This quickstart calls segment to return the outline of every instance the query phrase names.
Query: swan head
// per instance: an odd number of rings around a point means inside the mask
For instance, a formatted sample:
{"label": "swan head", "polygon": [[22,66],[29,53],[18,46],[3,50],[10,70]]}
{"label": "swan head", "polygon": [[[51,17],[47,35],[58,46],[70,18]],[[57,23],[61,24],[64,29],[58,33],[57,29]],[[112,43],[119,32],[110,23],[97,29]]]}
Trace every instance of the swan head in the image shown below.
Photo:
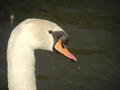
{"label": "swan head", "polygon": [[[56,51],[62,54],[68,58],[74,60],[72,61],[77,61],[77,60],[69,51],[66,47],[66,45],[68,42],[68,36],[66,32],[60,27],[56,24],[50,21],[41,19],[28,19],[24,21],[19,25],[17,25],[19,26],[15,28],[14,33],[17,33],[17,37],[15,38],[20,37],[20,39],[24,45],[27,45],[27,47],[31,48],[35,50],[35,49],[48,50],[53,52],[53,51],[57,52]],[[22,36],[22,40],[21,38]],[[22,30],[19,30],[20,29]]]}

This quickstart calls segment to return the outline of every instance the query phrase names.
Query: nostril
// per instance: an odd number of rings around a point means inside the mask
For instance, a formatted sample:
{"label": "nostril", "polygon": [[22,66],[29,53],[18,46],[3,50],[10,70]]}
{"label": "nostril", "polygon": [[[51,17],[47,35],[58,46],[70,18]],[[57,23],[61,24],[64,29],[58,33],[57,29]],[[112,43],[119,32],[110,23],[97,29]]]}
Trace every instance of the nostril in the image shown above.
{"label": "nostril", "polygon": [[62,42],[61,45],[64,49],[65,47],[63,43]]}

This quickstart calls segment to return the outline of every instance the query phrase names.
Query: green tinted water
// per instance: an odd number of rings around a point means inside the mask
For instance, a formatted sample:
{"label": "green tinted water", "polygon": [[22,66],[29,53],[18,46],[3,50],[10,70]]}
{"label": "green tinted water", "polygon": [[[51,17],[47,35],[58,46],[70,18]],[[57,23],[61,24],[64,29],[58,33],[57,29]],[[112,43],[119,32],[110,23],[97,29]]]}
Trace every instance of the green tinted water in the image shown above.
{"label": "green tinted water", "polygon": [[[119,87],[120,71],[119,67],[120,61],[120,52],[119,48],[120,44],[120,18],[119,7],[118,3],[114,1],[110,1],[108,2],[103,0],[99,1],[91,0],[93,1],[85,0],[87,1],[82,0],[78,0],[77,2],[70,0],[70,2],[67,2],[67,0],[65,0],[60,3],[56,1],[49,3],[40,4],[43,10],[39,9],[39,5],[31,4],[34,8],[36,6],[37,8],[30,11],[30,7],[24,10],[17,7],[13,11],[14,15],[15,13],[15,22],[17,23],[24,19],[25,18],[32,17],[43,18],[51,20],[55,22],[61,26],[69,35],[70,37],[70,41],[68,45],[70,51],[77,57],[78,61],[76,63],[60,55],[46,51],[35,51],[36,59],[36,74],[37,84],[38,90],[93,90],[108,90],[118,89]],[[12,27],[8,25],[6,26],[1,26],[0,29],[0,50],[2,54],[0,54],[0,86],[0,90],[7,90],[7,86],[6,59],[5,57],[7,41],[11,28]],[[21,7],[25,7],[27,5],[21,3]],[[28,9],[29,13],[27,11]]]}

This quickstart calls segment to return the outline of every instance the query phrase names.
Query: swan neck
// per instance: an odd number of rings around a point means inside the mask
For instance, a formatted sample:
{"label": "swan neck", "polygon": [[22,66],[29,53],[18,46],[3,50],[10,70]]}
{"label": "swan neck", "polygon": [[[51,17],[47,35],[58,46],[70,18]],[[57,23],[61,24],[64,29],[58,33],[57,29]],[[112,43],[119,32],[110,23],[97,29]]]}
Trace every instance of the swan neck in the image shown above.
{"label": "swan neck", "polygon": [[9,42],[7,53],[8,67],[8,84],[9,90],[36,90],[36,86],[35,71],[35,63],[34,50],[33,50],[29,48],[24,45],[16,45],[18,44],[13,45],[13,46],[12,48]]}

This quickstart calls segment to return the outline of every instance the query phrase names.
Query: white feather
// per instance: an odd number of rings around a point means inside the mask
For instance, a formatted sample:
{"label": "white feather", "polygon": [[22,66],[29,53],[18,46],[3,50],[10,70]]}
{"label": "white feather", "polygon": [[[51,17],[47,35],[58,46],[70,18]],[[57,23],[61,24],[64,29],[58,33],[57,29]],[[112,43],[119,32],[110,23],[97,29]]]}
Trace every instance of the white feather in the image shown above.
{"label": "white feather", "polygon": [[38,19],[27,19],[17,26],[12,32],[9,39],[8,43],[7,54],[8,72],[8,86],[9,90],[36,90],[36,86],[35,71],[35,61],[34,50],[37,49],[48,50],[52,51],[53,49],[53,45],[54,41],[52,35],[51,36],[48,32],[49,30],[56,31],[63,31],[59,26],[52,22],[46,20]]}

